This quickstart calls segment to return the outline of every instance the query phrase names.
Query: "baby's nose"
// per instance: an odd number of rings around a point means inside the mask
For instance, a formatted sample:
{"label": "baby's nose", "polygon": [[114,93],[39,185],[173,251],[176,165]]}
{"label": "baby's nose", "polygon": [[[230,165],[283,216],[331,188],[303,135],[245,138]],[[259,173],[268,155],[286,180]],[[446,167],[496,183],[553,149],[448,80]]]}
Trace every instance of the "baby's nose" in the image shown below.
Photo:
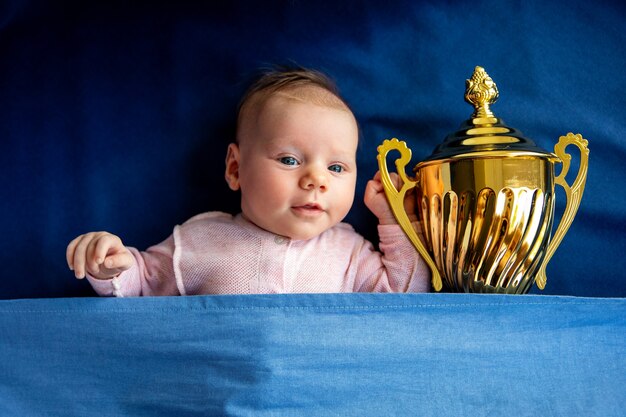
{"label": "baby's nose", "polygon": [[325,191],[328,186],[328,180],[327,173],[320,169],[311,169],[301,178],[300,183],[301,188],[308,190],[319,189]]}

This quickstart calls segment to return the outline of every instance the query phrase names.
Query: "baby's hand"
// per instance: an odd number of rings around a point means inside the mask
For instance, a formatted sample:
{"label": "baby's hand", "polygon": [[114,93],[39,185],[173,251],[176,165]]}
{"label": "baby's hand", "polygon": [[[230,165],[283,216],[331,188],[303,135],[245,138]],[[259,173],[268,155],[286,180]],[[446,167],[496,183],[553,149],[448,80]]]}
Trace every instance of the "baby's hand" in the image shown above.
{"label": "baby's hand", "polygon": [[[367,183],[364,195],[364,202],[373,214],[377,216],[381,225],[398,223],[397,222],[385,194],[380,172],[377,172],[372,180]],[[415,193],[414,188],[406,192],[404,204],[406,213],[411,221],[418,220],[415,211]],[[391,179],[398,190],[401,186],[402,182],[399,176],[395,173],[390,173]]]}
{"label": "baby's hand", "polygon": [[132,267],[135,261],[133,256],[129,250],[124,246],[120,238],[107,232],[91,232],[79,236],[70,242],[67,248],[66,255],[69,268],[74,271],[76,278],[83,279],[87,272],[94,277],[100,279],[109,279]]}

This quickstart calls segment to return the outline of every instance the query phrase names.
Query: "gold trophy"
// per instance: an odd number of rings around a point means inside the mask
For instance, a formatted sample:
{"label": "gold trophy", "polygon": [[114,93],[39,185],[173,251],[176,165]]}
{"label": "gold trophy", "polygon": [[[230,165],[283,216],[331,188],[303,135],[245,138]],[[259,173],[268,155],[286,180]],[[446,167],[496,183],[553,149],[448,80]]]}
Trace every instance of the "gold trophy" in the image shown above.
{"label": "gold trophy", "polygon": [[[378,148],[378,162],[386,195],[396,218],[412,243],[428,264],[432,272],[432,285],[436,291],[525,294],[535,282],[543,290],[546,283],[546,266],[572,222],[581,201],[586,179],[589,152],[586,140],[579,134],[569,133],[558,140],[553,153],[546,152],[516,130],[507,126],[488,107],[497,100],[499,94],[496,85],[482,67],[476,67],[471,79],[466,80],[465,100],[476,108],[471,118],[463,123],[458,131],[447,136],[430,157],[414,167],[415,178],[407,177],[405,169],[411,158],[411,152],[405,142],[397,139],[385,140]],[[407,192],[415,187],[417,217],[421,220],[423,242],[413,227],[405,210],[404,200]],[[555,184],[563,186],[566,196],[566,207],[557,228],[552,236],[555,201]],[[565,178],[570,166],[571,155],[564,151],[571,144],[579,148],[580,159],[578,172],[570,187]],[[394,185],[387,167],[387,154],[395,150],[401,155],[395,161],[397,172],[403,182],[399,190]],[[555,177],[555,163],[562,163],[559,175]]]}

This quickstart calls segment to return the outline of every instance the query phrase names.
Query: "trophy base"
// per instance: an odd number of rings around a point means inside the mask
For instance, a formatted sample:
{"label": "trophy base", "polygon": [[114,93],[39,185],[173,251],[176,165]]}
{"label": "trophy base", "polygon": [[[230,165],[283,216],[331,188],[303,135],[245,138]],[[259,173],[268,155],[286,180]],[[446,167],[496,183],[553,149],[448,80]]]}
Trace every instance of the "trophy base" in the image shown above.
{"label": "trophy base", "polygon": [[459,293],[457,292],[474,293],[503,294],[525,294],[530,291],[534,283],[534,278],[526,278],[515,285],[513,284],[504,286],[500,285],[493,286],[495,285],[486,284],[481,281],[474,281],[470,283],[467,283],[460,288],[450,288],[445,285],[442,292]]}

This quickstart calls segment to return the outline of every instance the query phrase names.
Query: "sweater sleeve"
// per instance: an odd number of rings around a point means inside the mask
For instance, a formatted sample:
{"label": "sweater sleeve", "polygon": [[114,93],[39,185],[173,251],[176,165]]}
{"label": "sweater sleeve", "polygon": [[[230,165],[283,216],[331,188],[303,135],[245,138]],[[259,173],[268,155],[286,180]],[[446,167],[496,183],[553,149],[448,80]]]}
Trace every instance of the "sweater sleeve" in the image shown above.
{"label": "sweater sleeve", "polygon": [[[370,244],[363,247],[359,256],[359,274],[363,277],[355,291],[366,292],[430,292],[430,269],[424,260],[414,247],[399,225],[393,224],[391,225],[379,225],[378,229],[380,240],[379,246],[380,252],[374,251]],[[419,230],[419,223],[416,222],[412,224]]]}
{"label": "sweater sleeve", "polygon": [[87,278],[94,289],[101,296],[131,297],[138,296],[180,295],[174,274],[173,257],[175,245],[173,235],[163,242],[153,246],[143,252],[131,247],[128,248],[135,258],[135,263],[129,270],[125,271],[115,278],[103,280],[88,275]]}

